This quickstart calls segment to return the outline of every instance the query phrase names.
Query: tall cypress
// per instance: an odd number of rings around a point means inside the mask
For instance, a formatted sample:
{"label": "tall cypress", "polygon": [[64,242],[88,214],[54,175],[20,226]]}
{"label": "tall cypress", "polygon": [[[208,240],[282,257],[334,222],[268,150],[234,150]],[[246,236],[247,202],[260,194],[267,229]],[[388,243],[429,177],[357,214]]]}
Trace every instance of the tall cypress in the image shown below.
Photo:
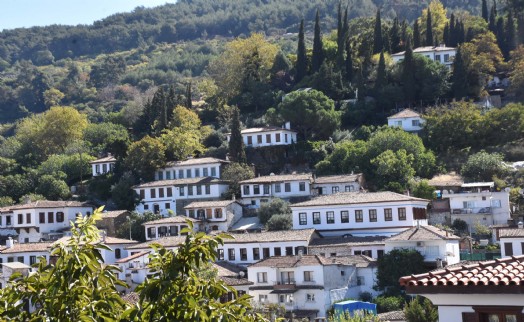
{"label": "tall cypress", "polygon": [[492,6],[490,13],[488,27],[489,30],[495,34],[496,34],[496,19],[497,17],[496,10],[495,6]]}
{"label": "tall cypress", "polygon": [[405,101],[411,102],[415,100],[416,93],[415,74],[414,61],[413,56],[413,52],[409,38],[406,44],[406,49],[402,63],[402,76],[401,74],[402,79],[404,96]]}
{"label": "tall cypress", "polygon": [[232,161],[240,163],[247,163],[247,160],[245,152],[243,139],[241,133],[241,128],[239,111],[238,107],[234,106],[232,111],[231,124],[231,135],[229,143],[229,156]]}
{"label": "tall cypress", "polygon": [[500,15],[497,19],[496,29],[496,33],[495,33],[499,47],[505,57],[506,56],[507,52],[505,28],[504,22],[504,18]]}
{"label": "tall cypress", "polygon": [[[420,31],[419,28],[418,22],[419,21],[415,20],[413,28],[413,47],[416,48],[421,47]],[[406,45],[406,49],[407,51],[407,47]]]}
{"label": "tall cypress", "polygon": [[524,14],[522,13],[518,13],[517,16],[517,27],[518,25],[517,33],[518,37],[517,38],[517,42],[519,45],[524,44]]}
{"label": "tall cypress", "polygon": [[453,13],[450,15],[449,28],[449,33],[447,45],[451,47],[455,47],[457,46],[456,27],[456,23],[454,14]]}
{"label": "tall cypress", "polygon": [[322,64],[324,59],[323,46],[321,35],[321,32],[319,18],[319,10],[317,9],[315,21],[314,36],[313,44],[312,61],[312,73],[317,72]]}
{"label": "tall cypress", "polygon": [[373,54],[379,53],[383,50],[383,46],[382,27],[381,22],[380,9],[378,9],[376,13],[375,23],[374,30],[374,37]]}
{"label": "tall cypress", "polygon": [[186,102],[185,107],[188,109],[192,109],[192,85],[190,81],[186,86]]}
{"label": "tall cypress", "polygon": [[339,36],[337,33],[337,41],[339,41],[339,43],[337,43],[337,48],[336,65],[339,70],[342,70],[344,67],[344,58],[345,42],[349,34],[348,10],[347,8],[346,8],[344,15],[343,21],[343,25],[342,23]]}
{"label": "tall cypress", "polygon": [[432,24],[432,19],[430,9],[428,6],[427,12],[426,29],[426,33],[425,46],[433,46],[434,39],[433,35]]}
{"label": "tall cypress", "polygon": [[505,31],[506,39],[506,48],[507,52],[505,58],[509,60],[509,55],[511,51],[513,51],[516,47],[516,29],[515,22],[513,17],[513,13],[510,9],[508,12],[508,17],[506,23],[506,33]]}
{"label": "tall cypress", "polygon": [[487,23],[489,20],[489,15],[487,3],[487,0],[482,0],[482,17]]}
{"label": "tall cypress", "polygon": [[449,23],[446,23],[443,32],[443,41],[446,46],[450,46],[449,40],[450,30]]}
{"label": "tall cypress", "polygon": [[401,43],[400,26],[399,22],[398,17],[394,17],[393,24],[391,29],[390,30],[390,34],[389,38],[390,42],[390,48],[392,53],[396,53],[401,51],[400,47]]}
{"label": "tall cypress", "polygon": [[462,51],[460,46],[459,46],[456,54],[454,59],[453,70],[451,80],[451,88],[453,93],[453,97],[457,99],[461,99],[467,96],[468,84],[468,80],[467,73],[462,56]]}
{"label": "tall cypress", "polygon": [[378,93],[386,84],[386,70],[385,63],[384,54],[383,50],[380,54],[379,63],[377,69],[377,74],[375,82],[375,93]]}
{"label": "tall cypress", "polygon": [[305,43],[304,34],[304,21],[302,18],[300,25],[299,33],[297,50],[296,73],[296,78],[295,78],[297,83],[301,81],[305,77],[307,73],[307,60]]}
{"label": "tall cypress", "polygon": [[343,50],[343,42],[344,38],[343,35],[343,31],[342,12],[341,1],[339,1],[337,17],[337,53],[342,52]]}
{"label": "tall cypress", "polygon": [[345,50],[346,52],[345,67],[345,71],[346,79],[348,82],[352,82],[353,76],[353,69],[352,52],[349,37],[346,40],[346,46]]}

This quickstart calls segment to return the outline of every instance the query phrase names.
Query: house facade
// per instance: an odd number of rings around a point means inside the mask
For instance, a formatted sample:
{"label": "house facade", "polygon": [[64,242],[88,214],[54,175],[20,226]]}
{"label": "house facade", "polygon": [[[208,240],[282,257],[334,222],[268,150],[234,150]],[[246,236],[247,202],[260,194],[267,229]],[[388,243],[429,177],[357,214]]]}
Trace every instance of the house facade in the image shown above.
{"label": "house facade", "polygon": [[519,228],[503,228],[498,231],[498,235],[500,242],[501,256],[503,257],[524,255],[524,229],[522,223],[519,223]]}
{"label": "house facade", "polygon": [[92,170],[92,176],[94,177],[112,172],[114,167],[116,163],[116,158],[115,158],[110,154],[108,154],[108,156],[89,162],[91,166]]}
{"label": "house facade", "polygon": [[[413,49],[413,54],[418,54],[424,56],[429,59],[440,63],[446,66],[451,69],[454,59],[456,55],[456,48],[452,47],[448,47],[441,45],[437,46],[432,46],[420,47]],[[397,53],[391,55],[394,63],[397,63],[403,60],[405,56],[405,51]]]}
{"label": "house facade", "polygon": [[[99,242],[104,244],[110,249],[101,249],[100,253],[104,263],[107,264],[114,264],[120,259],[128,257],[130,254],[127,247],[138,244],[138,242],[134,240],[125,239],[106,236],[102,233]],[[67,245],[71,237],[64,237],[52,243],[53,245],[62,244]]]}
{"label": "house facade", "polygon": [[127,218],[131,213],[127,210],[116,210],[114,211],[105,211],[101,213],[102,219],[96,222],[96,227],[106,232],[106,236],[116,237],[116,234],[119,227],[128,220]]}
{"label": "house facade", "polygon": [[422,130],[423,125],[425,121],[420,114],[410,109],[405,109],[389,117],[388,118],[388,127],[397,127],[401,128],[405,131],[410,132],[418,132]]}
{"label": "house facade", "polygon": [[340,237],[328,237],[312,239],[308,247],[308,254],[317,255],[324,257],[335,257],[355,255],[364,255],[371,258],[379,258],[385,253],[385,241],[386,237],[382,236],[370,236],[356,237],[347,235]]}
{"label": "house facade", "polygon": [[24,243],[16,243],[10,236],[7,241],[5,246],[0,246],[0,263],[8,263],[17,262],[29,265],[32,265],[38,262],[38,258],[42,256],[48,260],[49,260],[49,254],[52,243],[50,242]]}
{"label": "house facade", "polygon": [[[250,128],[241,130],[241,134],[243,139],[244,145],[247,147],[251,147],[255,148],[262,147],[274,146],[289,145],[297,142],[297,133],[291,130],[291,127],[288,121],[282,128],[276,127],[264,127]],[[231,138],[230,132],[227,136],[227,141],[229,142]]]}
{"label": "house facade", "polygon": [[449,232],[429,225],[427,226],[413,227],[389,238],[385,239],[385,251],[387,253],[395,249],[409,249],[416,250],[422,254],[425,262],[436,266],[445,265],[452,265],[460,262],[460,249],[459,245],[460,237],[456,236]]}
{"label": "house facade", "polygon": [[145,233],[146,240],[155,240],[163,237],[180,236],[184,235],[180,232],[185,228],[188,228],[187,220],[193,222],[193,231],[195,232],[202,231],[201,226],[201,221],[191,218],[184,216],[180,216],[169,217],[151,221],[141,224],[144,226],[146,234]]}
{"label": "house facade", "polygon": [[165,168],[160,169],[155,172],[155,180],[171,180],[178,179],[201,178],[208,177],[217,178],[221,178],[222,169],[230,162],[217,158],[207,157],[205,158],[192,158],[187,160],[168,162]]}
{"label": "house facade", "polygon": [[293,220],[293,229],[301,229],[312,228],[318,230],[322,236],[341,236],[349,234],[353,236],[372,236],[376,235],[389,236],[419,225],[427,225],[427,219],[426,210],[429,200],[422,199],[391,192],[380,192],[368,193],[349,192],[320,196],[311,200],[291,205]]}
{"label": "house facade", "polygon": [[252,179],[246,180],[240,182],[241,196],[243,203],[249,207],[254,208],[258,208],[263,203],[270,202],[272,199],[277,198],[283,199],[288,201],[292,201],[295,199],[302,200],[311,196],[311,191],[313,179],[312,174],[288,174],[284,175],[273,175],[257,177]]}
{"label": "house facade", "polygon": [[231,227],[241,219],[243,214],[243,205],[234,200],[222,200],[218,201],[205,201],[193,202],[183,208],[186,210],[186,217],[196,219],[200,221],[200,226],[202,230],[207,232],[216,231],[229,231]]}
{"label": "house facade", "polygon": [[149,211],[160,214],[163,216],[169,216],[172,212],[176,214],[184,213],[184,207],[194,201],[202,201],[219,200],[229,187],[228,183],[219,179],[208,177],[200,177],[196,178],[167,180],[154,181],[138,185],[133,187],[134,191],[139,195],[140,202],[135,209],[137,212],[142,213]]}
{"label": "house facade", "polygon": [[321,195],[332,194],[340,192],[356,192],[360,191],[364,184],[364,176],[360,173],[358,174],[339,175],[327,176],[322,176],[314,178],[312,189],[313,195]]}

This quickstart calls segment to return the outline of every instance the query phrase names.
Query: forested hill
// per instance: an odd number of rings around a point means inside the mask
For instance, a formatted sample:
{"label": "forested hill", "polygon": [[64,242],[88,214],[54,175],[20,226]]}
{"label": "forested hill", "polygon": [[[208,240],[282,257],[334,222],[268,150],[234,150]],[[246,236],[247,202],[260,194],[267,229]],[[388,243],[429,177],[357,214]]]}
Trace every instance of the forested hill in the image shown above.
{"label": "forested hill", "polygon": [[[0,64],[6,66],[22,59],[31,61],[36,65],[46,65],[56,60],[126,50],[159,42],[172,42],[218,36],[232,37],[253,32],[263,32],[269,35],[297,31],[299,21],[303,18],[307,21],[313,21],[316,9],[321,11],[323,24],[330,28],[335,27],[337,7],[340,0],[311,0],[305,1],[287,0],[181,0],[175,4],[168,4],[150,9],[139,7],[132,12],[112,15],[91,25],[65,26],[56,25],[44,27],[23,28],[3,31],[0,35]],[[348,6],[350,18],[365,16],[373,16],[379,6],[384,17],[412,20],[418,17],[423,8],[427,6],[430,0],[348,0],[341,3]],[[480,7],[480,0],[443,0],[442,2],[449,11],[466,10],[473,14],[478,14]]]}

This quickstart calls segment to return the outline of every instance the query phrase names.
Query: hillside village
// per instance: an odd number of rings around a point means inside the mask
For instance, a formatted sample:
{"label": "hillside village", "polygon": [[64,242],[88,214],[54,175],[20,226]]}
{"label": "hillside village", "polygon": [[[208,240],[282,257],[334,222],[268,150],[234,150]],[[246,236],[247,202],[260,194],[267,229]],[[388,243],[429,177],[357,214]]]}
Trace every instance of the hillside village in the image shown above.
{"label": "hillside village", "polygon": [[[296,4],[284,1],[278,5],[290,9],[288,26],[275,17],[273,28],[252,25],[222,30],[229,21],[215,20],[216,30],[204,25],[217,16],[204,0],[192,5],[191,1],[109,17],[115,27],[127,19],[129,32],[106,49],[69,46],[66,52],[64,39],[83,33],[89,43],[103,42],[90,26],[56,27],[57,37],[46,36],[50,27],[4,30],[0,50],[0,215],[0,316],[23,319],[35,314],[52,317],[52,297],[64,302],[63,317],[80,319],[73,307],[99,319],[130,320],[212,320],[273,321],[278,318],[294,321],[518,321],[524,319],[524,107],[523,103],[524,9],[520,3],[479,1],[475,7],[461,7],[453,1],[430,1],[413,14],[407,1],[380,6],[329,1],[304,5],[304,13],[295,17]],[[196,4],[203,7],[199,20],[173,23],[165,13],[183,9],[193,14]],[[273,6],[264,2],[248,7],[245,11],[263,17]],[[12,40],[26,41],[31,34],[39,46],[17,47]],[[112,304],[91,305],[90,296]],[[140,18],[148,13],[154,22],[151,27]],[[97,21],[98,32],[114,33]],[[131,30],[142,39],[135,45]]]}

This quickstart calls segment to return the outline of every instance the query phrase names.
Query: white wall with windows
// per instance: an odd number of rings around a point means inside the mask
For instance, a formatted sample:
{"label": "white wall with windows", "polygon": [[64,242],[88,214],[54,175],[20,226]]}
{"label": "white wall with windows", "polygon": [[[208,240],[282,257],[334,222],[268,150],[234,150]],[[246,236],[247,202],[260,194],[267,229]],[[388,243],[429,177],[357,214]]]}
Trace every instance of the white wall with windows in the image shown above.
{"label": "white wall with windows", "polygon": [[[244,143],[246,147],[255,147],[253,148],[262,147],[284,145],[289,145],[297,142],[297,133],[288,129],[282,128],[254,128],[250,129],[246,129],[241,131]],[[231,137],[230,135],[226,136],[229,143]]]}
{"label": "white wall with windows", "polygon": [[274,198],[287,199],[295,197],[307,197],[311,195],[311,184],[310,180],[304,179],[292,180],[279,182],[253,183],[241,183],[241,196],[244,204],[253,206],[254,207],[259,207],[261,203],[269,202]]}
{"label": "white wall with windows", "polygon": [[206,177],[221,178],[222,165],[229,163],[227,161],[213,158],[202,158],[200,159],[192,159],[185,161],[175,162],[162,169],[158,169],[155,173],[155,180],[171,180],[178,179],[197,178]]}
{"label": "white wall with windows", "polygon": [[257,242],[243,243],[227,239],[229,240],[224,240],[224,245],[218,247],[218,260],[224,260],[241,265],[248,265],[269,257],[280,256],[298,255],[301,251],[302,254],[307,254],[307,248],[309,241],[305,240],[301,241],[289,241],[283,240],[279,241]]}
{"label": "white wall with windows", "polygon": [[448,265],[452,265],[460,262],[460,257],[459,240],[437,240],[415,241],[390,241],[386,240],[385,247],[386,254],[387,253],[394,249],[412,249],[418,251],[424,256],[424,260],[428,262],[436,262],[438,258],[442,259]]}
{"label": "white wall with windows", "polygon": [[391,127],[399,127],[408,132],[413,132],[422,130],[423,125],[425,121],[422,117],[406,117],[404,118],[388,118],[388,126]]}
{"label": "white wall with windows", "polygon": [[466,221],[471,228],[477,221],[485,225],[507,224],[510,217],[510,211],[509,192],[505,191],[493,192],[486,190],[487,191],[455,193],[445,190],[443,191],[442,198],[449,198],[450,209],[452,216],[452,220],[459,218]]}

